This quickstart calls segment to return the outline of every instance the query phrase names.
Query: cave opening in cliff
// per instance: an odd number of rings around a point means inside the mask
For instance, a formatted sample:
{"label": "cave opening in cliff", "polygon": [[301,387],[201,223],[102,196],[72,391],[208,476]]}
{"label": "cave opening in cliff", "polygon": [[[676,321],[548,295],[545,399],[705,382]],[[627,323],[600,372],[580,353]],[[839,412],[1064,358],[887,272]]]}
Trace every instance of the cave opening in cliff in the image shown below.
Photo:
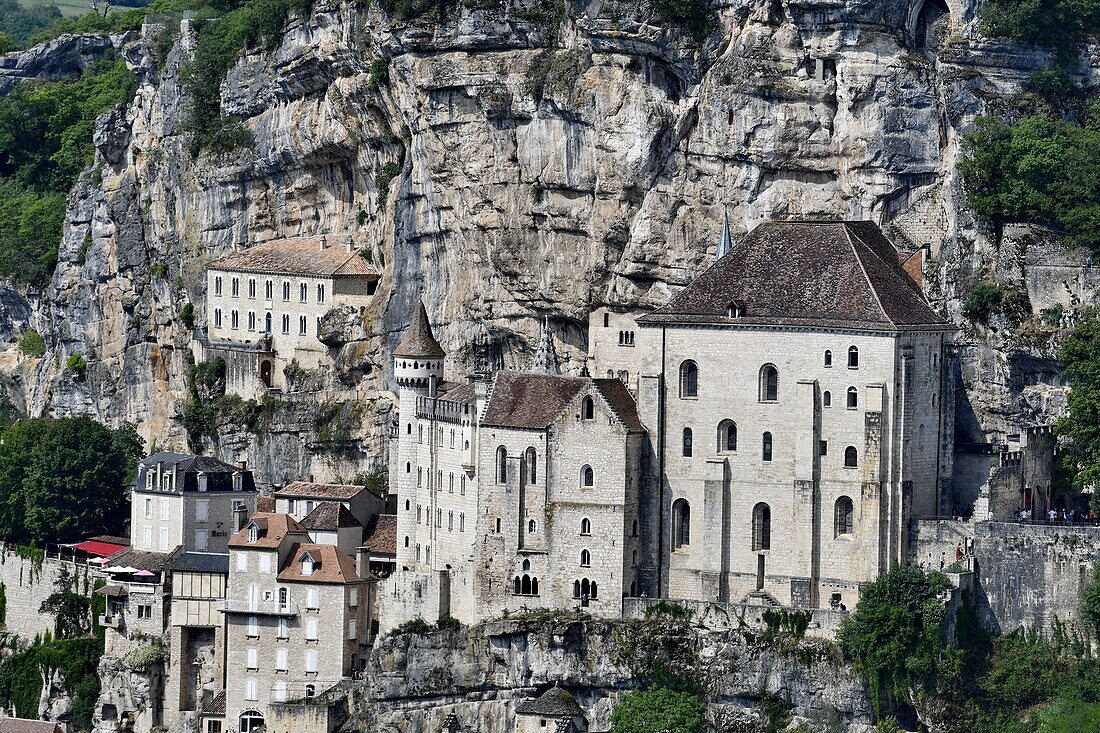
{"label": "cave opening in cliff", "polygon": [[917,18],[914,37],[918,50],[924,53],[936,53],[942,44],[950,26],[950,11],[945,0],[926,0],[922,6]]}

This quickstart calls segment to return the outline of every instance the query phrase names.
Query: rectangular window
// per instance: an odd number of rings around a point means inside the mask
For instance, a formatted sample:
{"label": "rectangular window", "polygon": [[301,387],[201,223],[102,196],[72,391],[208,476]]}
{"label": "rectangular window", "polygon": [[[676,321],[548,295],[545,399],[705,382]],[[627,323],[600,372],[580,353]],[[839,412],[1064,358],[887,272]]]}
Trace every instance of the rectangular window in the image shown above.
{"label": "rectangular window", "polygon": [[160,550],[165,551],[169,550],[169,532],[168,528],[160,528]]}
{"label": "rectangular window", "polygon": [[231,295],[235,298],[239,296],[239,279],[235,276],[231,281]]}
{"label": "rectangular window", "polygon": [[823,456],[827,455],[828,449],[828,441],[824,440],[819,440],[819,455]]}
{"label": "rectangular window", "polygon": [[271,568],[271,559],[270,555],[266,553],[262,553],[259,557],[259,571],[265,573],[270,572]]}
{"label": "rectangular window", "polygon": [[317,284],[317,302],[322,305],[325,301],[325,284]]}
{"label": "rectangular window", "polygon": [[152,606],[149,604],[141,604],[137,606],[137,615],[138,619],[150,619],[152,616]]}
{"label": "rectangular window", "polygon": [[450,472],[449,477],[449,493],[454,493],[454,474]]}
{"label": "rectangular window", "polygon": [[247,651],[247,668],[251,670],[258,670],[258,651],[254,648],[249,648]]}
{"label": "rectangular window", "polygon": [[239,329],[239,312],[235,309],[231,311],[231,329]]}
{"label": "rectangular window", "polygon": [[153,527],[144,527],[144,542],[146,550],[153,550]]}
{"label": "rectangular window", "polygon": [[291,285],[287,280],[282,283],[282,291],[283,301],[290,301]]}
{"label": "rectangular window", "polygon": [[465,495],[466,491],[466,486],[465,475],[460,475],[460,495]]}
{"label": "rectangular window", "polygon": [[204,523],[208,521],[209,500],[198,500],[196,503],[196,522]]}
{"label": "rectangular window", "polygon": [[288,651],[284,647],[277,650],[276,666],[275,667],[276,671],[282,671],[284,672],[288,670]]}
{"label": "rectangular window", "polygon": [[220,296],[222,293],[222,278],[219,276],[214,278],[214,285],[215,295]]}
{"label": "rectangular window", "polygon": [[459,517],[459,530],[460,532],[464,532],[464,513],[460,512]]}
{"label": "rectangular window", "polygon": [[254,299],[256,295],[256,282],[254,278],[249,278],[248,283],[248,296],[250,299]]}
{"label": "rectangular window", "polygon": [[195,544],[196,550],[203,551],[207,550],[208,546],[208,534],[207,530],[196,530],[195,539]]}
{"label": "rectangular window", "polygon": [[282,334],[289,334],[290,330],[290,317],[287,313],[282,316]]}
{"label": "rectangular window", "polygon": [[307,601],[306,605],[307,609],[315,610],[319,608],[319,594],[317,588],[312,588],[307,590]]}
{"label": "rectangular window", "polygon": [[441,529],[442,525],[442,510],[437,508],[436,523],[436,527]]}
{"label": "rectangular window", "polygon": [[222,325],[222,312],[220,308],[216,308],[214,312],[214,324],[216,328],[220,328]]}
{"label": "rectangular window", "polygon": [[237,558],[237,570],[242,572],[247,571],[247,554],[244,552],[238,552],[236,556]]}
{"label": "rectangular window", "polygon": [[307,673],[317,673],[317,650],[307,650],[305,656],[305,666],[304,671]]}
{"label": "rectangular window", "polygon": [[[284,617],[280,617],[278,620],[278,639],[286,639],[289,637],[288,628],[288,620]],[[284,658],[284,665],[283,669],[285,669],[285,650],[281,650]]]}
{"label": "rectangular window", "polygon": [[318,620],[315,618],[310,618],[306,620],[305,629],[305,639],[308,641],[314,641],[318,640]]}
{"label": "rectangular window", "polygon": [[246,635],[250,637],[259,637],[259,625],[257,616],[248,616]]}
{"label": "rectangular window", "polygon": [[245,700],[254,701],[258,700],[258,685],[256,679],[249,678],[246,682]]}
{"label": "rectangular window", "polygon": [[160,501],[160,520],[168,520],[170,517],[170,510],[171,506],[168,499],[162,498]]}
{"label": "rectangular window", "polygon": [[152,506],[152,498],[145,498],[145,505],[144,514],[145,518],[151,518],[153,513]]}
{"label": "rectangular window", "polygon": [[357,588],[352,588],[349,592],[349,606],[353,608],[358,607],[359,597],[359,592]]}
{"label": "rectangular window", "polygon": [[448,531],[453,531],[454,527],[454,515],[453,511],[448,511]]}
{"label": "rectangular window", "polygon": [[347,636],[348,640],[356,640],[357,636],[357,625],[355,620],[349,620],[347,623]]}

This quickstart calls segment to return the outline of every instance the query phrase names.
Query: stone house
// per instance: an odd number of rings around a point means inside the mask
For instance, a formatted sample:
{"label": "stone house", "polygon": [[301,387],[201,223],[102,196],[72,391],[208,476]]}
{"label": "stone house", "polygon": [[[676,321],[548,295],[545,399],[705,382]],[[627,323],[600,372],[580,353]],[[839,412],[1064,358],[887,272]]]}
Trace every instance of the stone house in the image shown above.
{"label": "stone house", "polygon": [[294,517],[279,513],[257,514],[229,541],[230,561],[227,596],[221,607],[227,618],[225,724],[241,733],[258,730],[269,716],[269,704],[314,697],[361,670],[365,659],[363,648],[367,615],[366,583],[356,573],[354,560],[332,545],[316,544]]}
{"label": "stone house", "polygon": [[953,328],[932,310],[900,263],[897,251],[874,224],[867,222],[775,222],[759,225],[667,305],[638,319],[639,413],[653,435],[661,510],[643,530],[660,541],[660,594],[671,598],[779,603],[807,607],[855,605],[860,586],[905,560],[908,521],[950,509],[953,426]]}
{"label": "stone house", "polygon": [[209,552],[226,552],[228,538],[234,529],[234,512],[241,506],[249,514],[254,511],[258,494],[252,474],[243,463],[235,466],[211,457],[159,452],[144,459],[138,463],[131,501],[131,535],[133,548],[140,551],[168,553],[180,546],[188,551]]}
{"label": "stone house", "polygon": [[516,707],[515,724],[515,733],[585,733],[588,729],[587,719],[583,710],[572,695],[556,684],[536,698],[522,702]]}
{"label": "stone house", "polygon": [[210,361],[221,356],[226,362],[226,392],[253,399],[269,390],[287,391],[286,369],[292,363],[303,369],[313,369],[328,361],[328,349],[319,338],[321,318],[336,306],[347,305],[358,307],[369,305],[380,277],[375,269],[349,242],[339,247],[324,236],[277,240],[257,245],[210,263],[207,268],[207,301],[205,329],[196,340],[196,362]]}
{"label": "stone house", "polygon": [[287,514],[302,522],[322,502],[335,502],[340,504],[364,526],[370,521],[371,517],[385,511],[385,500],[363,485],[329,484],[315,483],[311,474],[306,481],[292,481],[274,492],[275,512]]}

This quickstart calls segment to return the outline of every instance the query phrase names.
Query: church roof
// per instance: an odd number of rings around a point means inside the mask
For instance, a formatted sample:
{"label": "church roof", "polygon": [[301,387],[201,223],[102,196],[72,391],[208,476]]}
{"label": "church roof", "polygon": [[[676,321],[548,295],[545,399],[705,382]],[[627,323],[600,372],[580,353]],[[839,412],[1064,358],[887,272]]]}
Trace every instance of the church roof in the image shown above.
{"label": "church roof", "polygon": [[441,358],[445,356],[445,352],[435,338],[431,328],[423,301],[420,301],[414,312],[412,319],[401,342],[393,352],[393,356],[414,357],[436,357]]}
{"label": "church roof", "polygon": [[584,712],[570,693],[555,685],[549,689],[536,699],[523,702],[516,709],[517,714],[532,715],[538,715],[548,717],[569,716],[567,717],[584,716]]}
{"label": "church roof", "polygon": [[610,408],[623,423],[629,432],[646,432],[645,427],[638,416],[636,402],[625,384],[619,378],[599,378],[592,381]]}
{"label": "church roof", "polygon": [[[664,306],[639,319],[639,323],[727,323],[881,329],[950,328],[949,324],[929,307],[918,286],[901,266],[896,249],[873,221],[820,222],[790,221],[763,223],[736,242],[728,253]],[[736,301],[744,307],[743,316],[729,317],[730,305]]]}
{"label": "church roof", "polygon": [[589,379],[534,373],[501,371],[496,374],[487,407],[481,423],[488,426],[533,429],[545,429],[559,416],[565,407],[588,383]]}
{"label": "church roof", "polygon": [[255,245],[212,262],[208,267],[212,269],[267,274],[279,274],[326,277],[378,277],[377,271],[357,251],[349,252],[335,241],[327,242],[323,248],[322,243],[326,238],[322,236],[281,239]]}

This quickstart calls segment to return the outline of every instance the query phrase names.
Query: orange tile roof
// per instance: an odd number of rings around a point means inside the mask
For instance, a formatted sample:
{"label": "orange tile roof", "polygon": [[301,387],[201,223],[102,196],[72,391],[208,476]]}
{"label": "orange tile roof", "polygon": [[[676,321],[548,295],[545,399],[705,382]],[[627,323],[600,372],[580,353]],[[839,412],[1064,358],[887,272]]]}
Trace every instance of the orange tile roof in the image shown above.
{"label": "orange tile roof", "polygon": [[361,547],[377,554],[396,555],[397,543],[397,515],[379,514],[373,516],[368,524]]}
{"label": "orange tile roof", "polygon": [[[251,517],[249,522],[243,529],[236,533],[229,539],[228,546],[232,548],[277,548],[286,536],[294,534],[305,536],[305,531],[297,521],[289,515],[276,513],[262,513],[258,512]],[[257,542],[249,542],[249,529],[254,523],[259,529]]]}
{"label": "orange tile roof", "polygon": [[[301,544],[295,547],[291,555],[291,560],[278,576],[279,581],[294,581],[316,583],[333,583],[340,584],[362,582],[357,572],[352,558],[344,554],[333,545]],[[314,569],[311,575],[303,575],[302,570],[302,559],[308,553],[314,560]]]}

